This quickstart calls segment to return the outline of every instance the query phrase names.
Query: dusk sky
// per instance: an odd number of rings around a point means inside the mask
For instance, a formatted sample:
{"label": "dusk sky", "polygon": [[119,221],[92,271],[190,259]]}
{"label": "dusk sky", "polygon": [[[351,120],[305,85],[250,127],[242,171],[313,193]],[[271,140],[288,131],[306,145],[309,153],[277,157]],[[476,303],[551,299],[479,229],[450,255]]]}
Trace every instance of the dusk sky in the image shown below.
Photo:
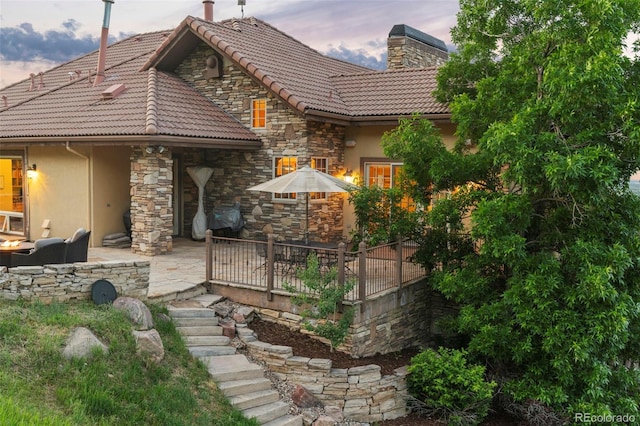
{"label": "dusk sky", "polygon": [[[300,41],[325,54],[374,68],[383,68],[386,60],[386,38],[394,24],[405,24],[443,40],[451,49],[450,28],[455,25],[460,2],[455,0],[246,0],[244,15],[259,18]],[[105,3],[100,0],[0,0],[0,88],[28,78],[30,74],[46,70],[98,48]],[[110,31],[110,43],[133,34],[174,28],[188,15],[203,17],[202,0],[116,0],[111,8]],[[214,22],[243,15],[237,0],[216,0],[214,6]]]}

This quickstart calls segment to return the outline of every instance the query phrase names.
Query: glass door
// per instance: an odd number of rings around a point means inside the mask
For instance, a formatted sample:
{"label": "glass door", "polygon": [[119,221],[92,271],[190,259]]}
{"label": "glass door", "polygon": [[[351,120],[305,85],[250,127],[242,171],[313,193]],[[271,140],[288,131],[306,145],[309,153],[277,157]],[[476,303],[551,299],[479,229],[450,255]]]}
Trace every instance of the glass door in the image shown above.
{"label": "glass door", "polygon": [[0,234],[18,235],[23,236],[25,232],[24,217],[24,175],[23,160],[22,156],[1,155],[0,158]]}

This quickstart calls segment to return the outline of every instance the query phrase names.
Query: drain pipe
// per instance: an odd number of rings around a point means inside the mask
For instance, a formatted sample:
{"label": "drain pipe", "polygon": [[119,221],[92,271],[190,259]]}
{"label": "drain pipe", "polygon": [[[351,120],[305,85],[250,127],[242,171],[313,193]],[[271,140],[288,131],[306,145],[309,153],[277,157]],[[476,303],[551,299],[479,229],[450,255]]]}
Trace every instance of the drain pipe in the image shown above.
{"label": "drain pipe", "polygon": [[94,87],[102,82],[105,78],[106,56],[107,46],[108,42],[109,24],[110,20],[111,6],[114,2],[114,0],[102,0],[105,4],[101,37],[97,69],[96,76],[94,83]]}
{"label": "drain pipe", "polygon": [[[90,165],[90,158],[87,156],[71,148],[69,141],[67,141],[65,146],[67,151],[75,155],[84,159],[86,164],[87,182],[87,189],[86,187],[88,198],[87,215],[86,222],[89,230],[93,230],[93,219],[92,221],[93,213],[92,206],[94,201],[93,196],[93,191],[91,190],[92,184],[92,177]],[[93,240],[95,232],[94,234],[93,231],[90,237]],[[90,246],[93,246],[92,241],[91,242]]]}

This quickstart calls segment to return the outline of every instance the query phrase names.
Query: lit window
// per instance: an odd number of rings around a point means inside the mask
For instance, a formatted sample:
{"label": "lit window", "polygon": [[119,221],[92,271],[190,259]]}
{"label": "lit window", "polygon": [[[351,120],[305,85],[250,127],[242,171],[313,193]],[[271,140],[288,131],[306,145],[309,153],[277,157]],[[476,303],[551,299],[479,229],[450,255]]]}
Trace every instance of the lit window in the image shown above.
{"label": "lit window", "polygon": [[[319,157],[311,157],[311,168],[315,169],[328,174],[329,170],[328,169],[328,159]],[[323,200],[327,198],[327,194],[324,192],[315,192],[310,194],[310,200]]]}
{"label": "lit window", "polygon": [[252,128],[266,128],[266,99],[254,99],[252,102],[251,118]]}
{"label": "lit window", "polygon": [[[274,160],[274,178],[277,177],[283,176],[296,170],[297,168],[297,157],[276,157]],[[296,193],[286,193],[284,194],[274,194],[274,199],[296,199]]]}
{"label": "lit window", "polygon": [[[373,186],[375,185],[385,189],[391,188],[398,185],[402,168],[403,167],[402,163],[365,163],[365,175],[367,186]],[[415,203],[409,196],[405,196],[401,201],[400,206],[411,211],[415,210]]]}

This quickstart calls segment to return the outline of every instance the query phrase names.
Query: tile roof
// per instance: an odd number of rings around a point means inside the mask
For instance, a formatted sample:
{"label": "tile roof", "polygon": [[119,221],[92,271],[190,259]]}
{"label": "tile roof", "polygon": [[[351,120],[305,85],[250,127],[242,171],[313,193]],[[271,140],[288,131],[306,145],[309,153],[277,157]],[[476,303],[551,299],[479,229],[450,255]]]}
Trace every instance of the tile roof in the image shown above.
{"label": "tile roof", "polygon": [[[164,138],[186,146],[223,146],[231,141],[234,147],[254,148],[260,146],[260,138],[173,73],[176,66],[193,47],[204,41],[234,62],[300,113],[311,119],[315,116],[332,117],[345,123],[388,120],[417,112],[433,117],[450,117],[447,106],[436,102],[433,96],[436,69],[411,69],[395,71],[376,71],[325,56],[261,20],[250,18],[211,22],[189,16],[174,30],[140,34],[110,45],[106,57],[106,80],[94,88],[88,74],[97,64],[98,50],[0,90],[0,138],[5,142],[27,143],[32,140],[53,142],[72,138],[77,141],[113,143],[117,141],[146,143]],[[123,84],[126,89],[112,99],[104,99],[102,92],[116,84]],[[7,107],[1,102],[6,95]],[[41,77],[44,86],[37,87]]]}
{"label": "tile roof", "polygon": [[[156,140],[161,137],[207,138],[205,142],[194,140],[189,143],[182,138],[183,145],[209,145],[233,141],[232,146],[238,148],[244,143],[249,147],[257,148],[261,145],[259,137],[183,81],[173,75],[155,70],[140,73],[140,68],[167,36],[168,31],[138,35],[108,46],[105,81],[95,87],[90,82],[88,70],[96,67],[98,51],[96,51],[43,73],[44,87],[31,91],[31,78],[0,90],[0,96],[6,96],[8,107],[4,109],[0,102],[0,138],[26,143],[29,138],[47,139],[66,138],[96,142],[96,138],[105,137],[111,144],[118,135],[129,141],[138,137],[141,141]],[[102,92],[115,84],[124,84],[126,89],[114,99],[103,100]],[[76,71],[81,71],[78,79]],[[35,81],[40,82],[37,75]]]}

